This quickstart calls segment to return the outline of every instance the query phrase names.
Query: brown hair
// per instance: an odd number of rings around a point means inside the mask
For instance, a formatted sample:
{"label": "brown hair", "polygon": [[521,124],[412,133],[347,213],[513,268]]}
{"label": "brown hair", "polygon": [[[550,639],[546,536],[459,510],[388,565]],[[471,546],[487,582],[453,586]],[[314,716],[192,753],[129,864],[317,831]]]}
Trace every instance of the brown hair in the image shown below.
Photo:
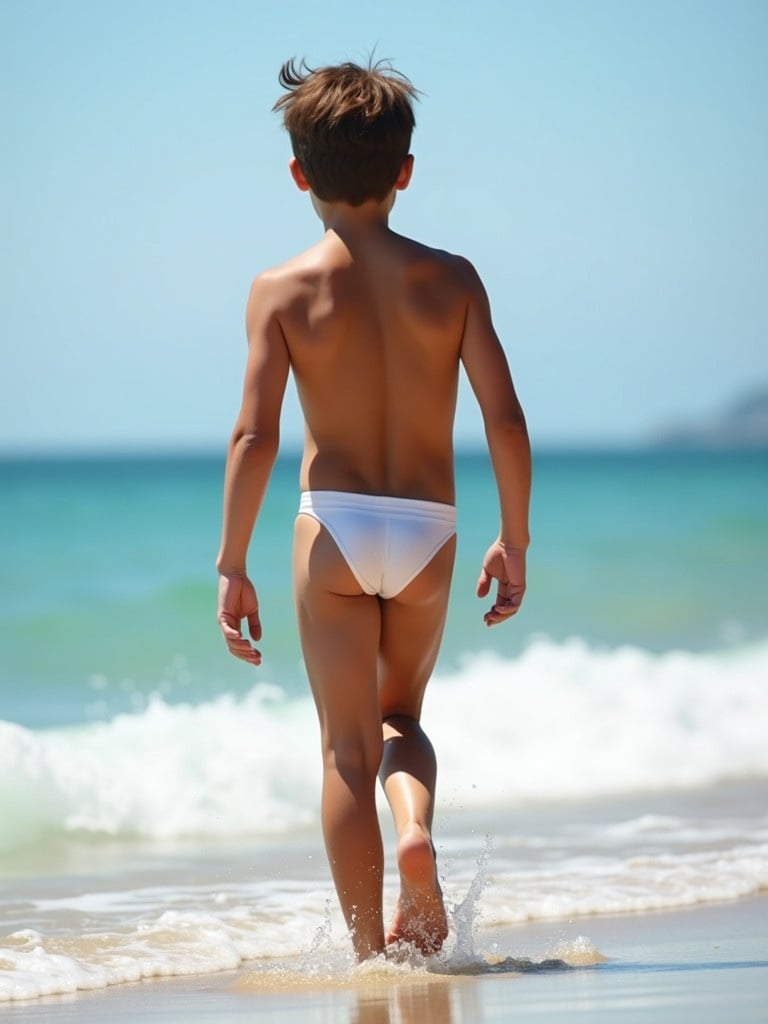
{"label": "brown hair", "polygon": [[284,125],[290,135],[293,151],[314,194],[323,201],[344,201],[356,207],[369,199],[383,200],[393,187],[410,146],[411,134],[415,123],[412,102],[418,95],[410,81],[385,62],[380,61],[365,68],[350,62],[312,70],[303,60],[298,64],[292,59],[281,67],[279,82],[287,91],[272,108],[282,112]]}

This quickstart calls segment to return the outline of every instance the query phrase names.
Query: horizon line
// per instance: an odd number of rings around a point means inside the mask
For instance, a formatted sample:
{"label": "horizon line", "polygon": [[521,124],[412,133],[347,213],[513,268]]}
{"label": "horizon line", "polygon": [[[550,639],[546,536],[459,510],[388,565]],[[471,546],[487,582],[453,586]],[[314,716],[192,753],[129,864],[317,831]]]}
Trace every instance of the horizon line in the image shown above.
{"label": "horizon line", "polygon": [[[144,445],[116,444],[110,445],[25,446],[0,447],[0,462],[82,461],[117,460],[172,460],[219,459],[224,462],[227,455],[227,445]],[[533,455],[676,453],[709,453],[768,452],[768,443],[722,443],[651,439],[586,440],[566,441],[561,440],[531,441]],[[454,446],[454,456],[488,455],[488,449],[482,441],[464,441]],[[277,460],[301,459],[302,450],[299,444],[287,444],[278,452]]]}

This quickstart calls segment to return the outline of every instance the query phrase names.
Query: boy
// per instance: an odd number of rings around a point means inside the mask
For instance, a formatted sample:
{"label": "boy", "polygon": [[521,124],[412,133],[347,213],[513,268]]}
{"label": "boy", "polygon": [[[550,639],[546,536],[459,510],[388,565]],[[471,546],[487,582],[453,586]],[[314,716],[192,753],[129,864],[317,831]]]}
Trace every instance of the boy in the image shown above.
{"label": "boy", "polygon": [[[408,187],[414,162],[409,152],[415,91],[409,81],[381,63],[366,69],[350,63],[314,70],[291,61],[281,68],[280,83],[287,91],[277,102],[292,142],[291,174],[299,190],[308,192],[326,231],[318,245],[255,279],[245,313],[249,348],[241,410],[230,442],[225,479],[218,618],[230,653],[256,666],[262,656],[240,632],[245,618],[253,641],[262,639],[256,593],[246,573],[246,553],[278,447],[280,411],[289,370],[294,375],[305,421],[305,443],[300,476],[301,502],[295,526],[293,565],[295,603],[303,653],[320,723],[323,755],[322,828],[335,886],[358,960],[379,955],[390,942],[410,942],[426,955],[439,951],[448,931],[431,836],[436,774],[435,753],[419,722],[424,691],[436,661],[445,620],[455,549],[455,522],[452,435],[459,367],[463,365],[480,406],[500,500],[501,530],[485,556],[476,592],[483,598],[497,580],[496,600],[483,619],[491,626],[515,614],[524,595],[531,455],[525,424],[480,279],[468,261],[394,234],[387,224],[397,191]],[[378,774],[394,816],[401,889],[393,920],[386,935],[382,918],[383,849],[374,798]]]}

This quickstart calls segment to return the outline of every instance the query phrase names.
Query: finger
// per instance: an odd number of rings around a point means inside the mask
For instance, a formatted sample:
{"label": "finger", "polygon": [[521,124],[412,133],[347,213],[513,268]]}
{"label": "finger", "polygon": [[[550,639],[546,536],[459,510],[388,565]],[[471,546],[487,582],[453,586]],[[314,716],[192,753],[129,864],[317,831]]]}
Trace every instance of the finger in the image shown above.
{"label": "finger", "polygon": [[246,660],[252,660],[252,653],[254,649],[248,641],[244,638],[233,617],[226,613],[223,613],[219,618],[219,622],[224,638],[226,644],[229,650],[234,656],[242,658]]}
{"label": "finger", "polygon": [[250,648],[247,653],[239,653],[234,651],[230,652],[239,660],[257,667],[261,665],[261,656],[257,650]]}
{"label": "finger", "polygon": [[242,635],[237,621],[233,616],[227,613],[221,613],[218,618],[221,629],[227,642],[233,639],[241,638]]}
{"label": "finger", "polygon": [[520,605],[508,605],[502,606],[494,605],[492,609],[484,615],[484,622],[489,626],[497,624],[505,621],[517,613]]}
{"label": "finger", "polygon": [[247,652],[241,653],[232,652],[236,655],[235,656],[247,663],[255,666],[259,666],[262,660],[260,652],[254,648],[249,648]]}
{"label": "finger", "polygon": [[525,587],[515,582],[509,580],[505,581],[500,580],[497,587],[496,604],[500,606],[511,605],[519,606],[521,603]]}
{"label": "finger", "polygon": [[492,578],[488,572],[483,568],[477,583],[476,590],[476,597],[481,598],[486,597],[490,589]]}
{"label": "finger", "polygon": [[253,640],[258,641],[261,639],[262,633],[262,629],[259,616],[257,612],[253,612],[247,617],[249,632]]}
{"label": "finger", "polygon": [[236,641],[228,641],[227,646],[231,654],[239,659],[258,666],[261,662],[261,653],[244,639]]}
{"label": "finger", "polygon": [[483,618],[487,625],[492,625],[504,621],[516,613],[520,606],[522,595],[517,588],[508,583],[499,583],[496,602]]}
{"label": "finger", "polygon": [[247,639],[240,637],[229,637],[224,639],[227,647],[232,654],[248,653],[252,648],[252,646]]}

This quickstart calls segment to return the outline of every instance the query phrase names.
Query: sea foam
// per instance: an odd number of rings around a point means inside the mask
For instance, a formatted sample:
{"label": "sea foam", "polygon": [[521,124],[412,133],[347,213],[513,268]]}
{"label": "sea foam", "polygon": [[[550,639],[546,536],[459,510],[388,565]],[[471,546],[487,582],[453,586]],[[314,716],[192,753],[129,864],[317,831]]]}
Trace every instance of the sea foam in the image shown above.
{"label": "sea foam", "polygon": [[[635,648],[596,651],[577,639],[560,645],[541,638],[515,659],[476,654],[451,673],[438,673],[428,689],[423,720],[437,750],[440,767],[438,801],[443,808],[508,807],[537,801],[568,800],[703,786],[723,780],[768,776],[768,750],[764,724],[768,717],[768,644],[704,654],[680,652],[654,654]],[[143,710],[102,722],[65,729],[34,731],[0,721],[0,852],[8,852],[53,835],[146,837],[153,838],[276,836],[317,824],[320,780],[319,740],[312,699],[287,699],[278,687],[260,684],[242,699],[227,694],[199,704],[172,704],[153,696]]]}

